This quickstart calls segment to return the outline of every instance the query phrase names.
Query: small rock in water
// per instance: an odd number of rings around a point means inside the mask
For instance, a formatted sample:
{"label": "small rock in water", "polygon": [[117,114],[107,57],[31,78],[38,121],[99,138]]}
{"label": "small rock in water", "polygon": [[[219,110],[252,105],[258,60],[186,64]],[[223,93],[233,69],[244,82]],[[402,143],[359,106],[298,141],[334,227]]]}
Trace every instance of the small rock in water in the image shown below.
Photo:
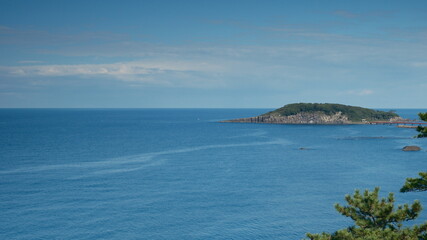
{"label": "small rock in water", "polygon": [[421,149],[420,147],[416,146],[406,146],[401,150],[406,151],[420,151]]}

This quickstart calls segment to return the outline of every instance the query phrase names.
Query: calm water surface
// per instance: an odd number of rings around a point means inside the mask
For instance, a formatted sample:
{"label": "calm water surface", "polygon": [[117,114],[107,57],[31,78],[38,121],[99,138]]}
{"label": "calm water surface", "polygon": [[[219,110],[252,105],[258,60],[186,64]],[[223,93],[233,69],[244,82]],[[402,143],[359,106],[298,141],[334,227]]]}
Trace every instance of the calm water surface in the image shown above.
{"label": "calm water surface", "polygon": [[[337,202],[343,203],[343,197],[357,188],[363,189],[381,186],[383,197],[389,192],[395,192],[399,204],[419,199],[427,205],[427,193],[397,193],[406,177],[415,177],[419,171],[425,171],[427,166],[427,139],[412,139],[416,132],[412,129],[402,129],[391,126],[352,125],[346,126],[316,126],[218,123],[217,120],[254,116],[271,109],[67,109],[2,109],[0,116],[0,239],[302,239],[306,232],[333,231],[347,226],[352,222],[335,212],[333,204]],[[427,110],[402,109],[397,112],[405,117],[416,118],[416,113]],[[404,145],[418,145],[424,149],[419,152],[401,152]],[[419,221],[427,221],[427,214],[423,213]]]}

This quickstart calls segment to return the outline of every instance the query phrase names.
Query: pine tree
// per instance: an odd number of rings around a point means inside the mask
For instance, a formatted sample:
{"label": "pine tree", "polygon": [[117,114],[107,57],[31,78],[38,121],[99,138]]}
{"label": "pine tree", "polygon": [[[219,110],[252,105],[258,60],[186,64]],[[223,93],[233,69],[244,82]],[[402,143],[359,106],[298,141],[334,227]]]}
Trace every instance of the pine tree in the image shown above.
{"label": "pine tree", "polygon": [[427,191],[427,172],[420,172],[419,174],[420,178],[407,178],[405,183],[403,187],[400,190],[400,192],[412,192]]}
{"label": "pine tree", "polygon": [[417,218],[422,209],[420,202],[416,200],[410,207],[409,204],[394,206],[394,194],[390,193],[387,198],[383,198],[379,199],[379,188],[375,188],[372,192],[366,190],[362,193],[357,189],[353,196],[346,195],[345,199],[348,205],[347,206],[335,205],[336,210],[344,216],[349,217],[355,221],[355,225],[345,229],[339,230],[331,234],[328,233],[314,234],[307,233],[307,237],[312,240],[357,240],[378,239],[397,240],[405,239],[410,240],[427,239],[427,223],[418,226],[410,227],[403,227],[402,223]]}

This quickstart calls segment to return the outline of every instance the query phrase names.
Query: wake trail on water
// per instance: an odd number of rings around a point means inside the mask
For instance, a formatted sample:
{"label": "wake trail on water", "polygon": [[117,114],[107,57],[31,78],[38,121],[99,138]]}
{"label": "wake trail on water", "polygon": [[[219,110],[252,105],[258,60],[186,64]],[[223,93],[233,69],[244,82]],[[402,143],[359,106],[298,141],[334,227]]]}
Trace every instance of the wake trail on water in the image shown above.
{"label": "wake trail on water", "polygon": [[227,137],[230,138],[234,138],[251,137],[261,137],[266,138],[267,133],[266,131],[258,130],[257,131],[253,131],[245,134],[234,136]]}
{"label": "wake trail on water", "polygon": [[27,173],[33,173],[47,171],[51,171],[70,170],[74,169],[79,170],[85,170],[87,175],[93,175],[108,174],[128,172],[140,170],[147,167],[159,165],[165,162],[158,158],[165,155],[185,153],[200,151],[211,149],[229,148],[253,146],[276,145],[291,145],[291,142],[283,139],[277,139],[277,140],[265,142],[255,142],[232,144],[219,144],[199,146],[154,152],[115,158],[102,161],[86,162],[82,162],[70,164],[60,164],[46,165],[18,168],[19,169],[4,170],[0,171],[0,175]]}

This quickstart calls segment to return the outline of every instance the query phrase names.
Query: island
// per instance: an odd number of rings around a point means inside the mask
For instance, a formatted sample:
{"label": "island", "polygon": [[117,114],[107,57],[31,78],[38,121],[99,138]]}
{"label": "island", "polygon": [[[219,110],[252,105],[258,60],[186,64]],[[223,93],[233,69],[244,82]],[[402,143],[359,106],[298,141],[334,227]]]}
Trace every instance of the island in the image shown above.
{"label": "island", "polygon": [[328,103],[292,103],[294,104],[289,104],[270,112],[268,112],[259,116],[221,121],[222,122],[253,123],[287,124],[368,124],[374,122],[394,122],[402,120],[400,116],[392,111],[381,111],[360,107]]}

